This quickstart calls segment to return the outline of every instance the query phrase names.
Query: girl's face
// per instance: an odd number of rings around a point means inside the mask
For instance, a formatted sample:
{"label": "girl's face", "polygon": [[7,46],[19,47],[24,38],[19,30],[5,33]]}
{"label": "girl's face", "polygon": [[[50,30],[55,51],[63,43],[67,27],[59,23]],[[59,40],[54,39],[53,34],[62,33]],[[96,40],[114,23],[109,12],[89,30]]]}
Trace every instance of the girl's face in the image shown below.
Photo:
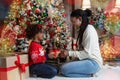
{"label": "girl's face", "polygon": [[43,33],[41,32],[40,31],[37,35],[38,40],[42,40],[44,37]]}
{"label": "girl's face", "polygon": [[71,17],[71,21],[74,27],[80,27],[82,20],[82,18],[81,17],[77,18],[75,17]]}

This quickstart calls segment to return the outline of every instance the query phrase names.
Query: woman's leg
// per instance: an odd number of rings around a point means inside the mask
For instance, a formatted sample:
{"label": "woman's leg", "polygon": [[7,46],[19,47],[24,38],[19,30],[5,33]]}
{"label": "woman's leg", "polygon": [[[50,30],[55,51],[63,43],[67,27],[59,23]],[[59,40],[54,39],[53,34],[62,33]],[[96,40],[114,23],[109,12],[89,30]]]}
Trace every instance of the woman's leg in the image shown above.
{"label": "woman's leg", "polygon": [[30,67],[31,68],[30,71],[31,73],[37,75],[38,77],[47,78],[53,78],[56,74],[57,76],[57,68],[53,66],[46,64],[36,64]]}
{"label": "woman's leg", "polygon": [[91,75],[97,72],[100,68],[97,62],[96,62],[92,60],[81,60],[83,61],[78,61],[70,62],[65,64],[61,67],[61,71],[63,75],[71,77],[91,77]]}

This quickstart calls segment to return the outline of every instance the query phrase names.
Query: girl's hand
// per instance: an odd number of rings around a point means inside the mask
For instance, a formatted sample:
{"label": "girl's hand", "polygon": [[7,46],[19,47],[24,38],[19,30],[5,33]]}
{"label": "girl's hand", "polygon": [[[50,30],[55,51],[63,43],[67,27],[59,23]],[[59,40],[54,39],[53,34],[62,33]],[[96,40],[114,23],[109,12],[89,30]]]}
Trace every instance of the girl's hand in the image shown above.
{"label": "girl's hand", "polygon": [[64,53],[65,56],[69,56],[69,51],[65,50]]}
{"label": "girl's hand", "polygon": [[52,59],[54,58],[54,52],[50,52],[48,55],[49,58]]}
{"label": "girl's hand", "polygon": [[57,58],[59,55],[61,51],[59,50],[51,50],[49,54],[48,55],[50,59]]}

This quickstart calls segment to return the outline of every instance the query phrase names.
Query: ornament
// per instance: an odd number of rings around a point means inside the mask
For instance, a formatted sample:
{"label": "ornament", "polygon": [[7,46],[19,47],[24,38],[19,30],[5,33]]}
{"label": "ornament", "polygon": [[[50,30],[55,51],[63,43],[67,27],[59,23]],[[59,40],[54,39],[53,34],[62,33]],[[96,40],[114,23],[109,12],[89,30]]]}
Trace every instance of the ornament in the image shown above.
{"label": "ornament", "polygon": [[38,8],[36,8],[35,11],[36,14],[40,13],[40,9]]}
{"label": "ornament", "polygon": [[38,27],[41,28],[43,26],[40,24],[38,24]]}
{"label": "ornament", "polygon": [[43,21],[41,21],[37,24],[43,24]]}
{"label": "ornament", "polygon": [[31,13],[31,10],[27,10],[26,12],[28,16],[29,15],[30,17]]}
{"label": "ornament", "polygon": [[61,15],[64,17],[66,17],[66,13],[65,12]]}
{"label": "ornament", "polygon": [[43,16],[46,17],[49,15],[47,13],[43,13]]}
{"label": "ornament", "polygon": [[4,39],[8,38],[12,47],[13,46],[15,45],[15,40],[17,33],[16,35],[15,31],[12,29],[13,28],[8,25],[4,27],[1,34],[1,38]]}
{"label": "ornament", "polygon": [[57,25],[60,26],[64,25],[63,24],[63,22],[61,22]]}
{"label": "ornament", "polygon": [[30,21],[26,21],[26,24],[29,25],[30,23]]}
{"label": "ornament", "polygon": [[58,26],[57,28],[57,32],[61,32],[61,27]]}

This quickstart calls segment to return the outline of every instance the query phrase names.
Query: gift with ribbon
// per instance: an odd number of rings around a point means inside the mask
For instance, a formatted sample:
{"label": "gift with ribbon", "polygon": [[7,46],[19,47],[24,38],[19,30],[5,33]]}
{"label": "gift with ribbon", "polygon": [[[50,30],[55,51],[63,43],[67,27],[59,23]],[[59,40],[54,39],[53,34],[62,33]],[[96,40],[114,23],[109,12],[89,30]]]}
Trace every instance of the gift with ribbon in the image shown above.
{"label": "gift with ribbon", "polygon": [[73,39],[73,45],[72,43],[73,49],[74,50],[78,49],[77,48],[77,44],[76,39]]}
{"label": "gift with ribbon", "polygon": [[120,58],[120,36],[119,35],[115,35],[113,36],[112,36],[110,40],[111,40],[113,48],[114,48],[117,53],[115,54],[114,52],[114,57],[116,54],[116,57]]}
{"label": "gift with ribbon", "polygon": [[28,58],[28,54],[20,54],[22,55],[15,54],[17,55],[2,57],[0,57],[0,80],[23,80],[29,77],[29,69]]}
{"label": "gift with ribbon", "polygon": [[54,58],[57,58],[60,52],[60,49],[53,49],[50,51],[54,53]]}

